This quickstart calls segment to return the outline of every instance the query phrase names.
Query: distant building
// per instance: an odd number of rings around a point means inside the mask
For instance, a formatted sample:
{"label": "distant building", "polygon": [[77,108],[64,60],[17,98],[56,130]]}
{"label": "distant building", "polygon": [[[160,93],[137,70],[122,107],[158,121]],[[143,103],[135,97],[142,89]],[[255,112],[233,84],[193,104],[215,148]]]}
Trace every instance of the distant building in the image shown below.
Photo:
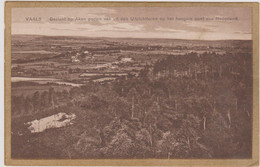
{"label": "distant building", "polygon": [[128,62],[132,62],[134,60],[131,58],[121,58],[121,62],[125,62],[124,63]]}
{"label": "distant building", "polygon": [[81,61],[77,58],[79,58],[79,54],[78,52],[75,56],[71,56],[71,59],[73,63],[79,63]]}
{"label": "distant building", "polygon": [[77,63],[81,62],[80,61],[79,59],[72,59],[72,62]]}

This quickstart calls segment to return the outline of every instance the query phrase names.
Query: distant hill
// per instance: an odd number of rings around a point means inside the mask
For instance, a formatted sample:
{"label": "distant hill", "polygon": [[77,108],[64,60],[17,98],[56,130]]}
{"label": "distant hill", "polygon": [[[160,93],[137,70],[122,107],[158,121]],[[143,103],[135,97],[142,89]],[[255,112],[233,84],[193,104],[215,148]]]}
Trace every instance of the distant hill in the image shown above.
{"label": "distant hill", "polygon": [[151,46],[155,46],[159,48],[164,47],[171,48],[176,50],[180,49],[181,50],[196,48],[203,48],[204,51],[208,49],[215,48],[221,50],[225,48],[229,48],[232,50],[245,49],[248,51],[250,51],[252,47],[252,40],[218,40],[214,41],[198,40],[171,39],[144,38],[117,38],[97,37],[99,38],[76,36],[53,36],[31,35],[12,35],[12,60],[19,59],[36,58],[40,58],[44,55],[46,57],[52,57],[65,52],[72,51],[78,51],[81,47],[85,47],[97,49],[108,48],[113,47],[119,49],[122,47],[122,49],[130,47],[139,47],[139,48]]}

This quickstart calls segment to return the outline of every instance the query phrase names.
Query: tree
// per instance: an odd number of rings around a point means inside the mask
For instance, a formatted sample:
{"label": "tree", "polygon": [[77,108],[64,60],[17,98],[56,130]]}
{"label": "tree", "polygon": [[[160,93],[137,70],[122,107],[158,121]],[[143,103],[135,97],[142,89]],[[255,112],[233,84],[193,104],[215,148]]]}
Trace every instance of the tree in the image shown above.
{"label": "tree", "polygon": [[37,90],[33,95],[32,100],[34,108],[35,111],[33,112],[38,112],[39,108],[40,110],[41,103],[40,94]]}
{"label": "tree", "polygon": [[128,96],[131,100],[131,118],[134,118],[135,106],[135,104],[138,99],[138,94],[135,88],[131,88],[128,93]]}
{"label": "tree", "polygon": [[54,101],[54,96],[55,92],[53,87],[50,87],[49,90],[49,103],[51,104],[53,111],[55,106]]}
{"label": "tree", "polygon": [[150,133],[144,128],[140,129],[142,130],[137,131],[136,135],[135,148],[135,156],[138,158],[145,158],[152,154],[151,145],[152,137]]}
{"label": "tree", "polygon": [[43,91],[45,92],[42,92],[40,96],[42,97],[40,97],[41,101],[41,107],[46,108],[48,105],[49,107],[50,102],[49,104],[49,96],[47,91]]}

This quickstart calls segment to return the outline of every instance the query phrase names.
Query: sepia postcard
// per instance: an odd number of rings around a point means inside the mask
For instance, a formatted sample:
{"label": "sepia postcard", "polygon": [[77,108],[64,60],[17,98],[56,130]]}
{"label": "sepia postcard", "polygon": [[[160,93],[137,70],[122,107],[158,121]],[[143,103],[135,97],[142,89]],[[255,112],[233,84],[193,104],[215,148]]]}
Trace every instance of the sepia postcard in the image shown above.
{"label": "sepia postcard", "polygon": [[259,161],[259,7],[259,3],[182,3],[160,2],[5,2],[5,165],[89,166],[259,166]]}

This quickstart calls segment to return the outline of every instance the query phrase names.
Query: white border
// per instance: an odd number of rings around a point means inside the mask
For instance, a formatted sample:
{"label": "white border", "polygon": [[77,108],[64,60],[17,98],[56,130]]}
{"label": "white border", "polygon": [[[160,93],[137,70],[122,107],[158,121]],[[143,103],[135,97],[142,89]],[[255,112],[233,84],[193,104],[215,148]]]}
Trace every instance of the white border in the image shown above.
{"label": "white border", "polygon": [[[1,36],[0,43],[0,90],[0,167],[4,167],[5,166],[4,163],[4,5],[6,4],[4,4],[6,0],[1,1],[1,0],[0,1],[0,38]],[[133,0],[136,2],[144,1],[151,2],[156,2],[160,1],[165,2],[256,2],[260,3],[260,0],[246,0],[248,1],[242,0],[228,0],[224,1],[210,0],[177,0],[173,1],[169,0],[148,0],[150,1],[144,0]],[[61,0],[18,0],[21,1],[63,1]],[[126,0],[90,0],[93,1],[128,1]],[[8,0],[11,1],[19,1],[17,0]],[[71,0],[62,0],[65,1],[73,1]],[[83,0],[76,0],[79,1],[85,1]],[[130,1],[132,0],[127,0]]]}

